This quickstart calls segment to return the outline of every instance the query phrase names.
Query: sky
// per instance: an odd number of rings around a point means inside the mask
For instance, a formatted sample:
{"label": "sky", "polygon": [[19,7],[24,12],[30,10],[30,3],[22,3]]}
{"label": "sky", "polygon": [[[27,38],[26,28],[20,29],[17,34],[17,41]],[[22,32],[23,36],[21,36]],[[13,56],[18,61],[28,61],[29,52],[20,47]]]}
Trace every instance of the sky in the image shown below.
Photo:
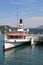
{"label": "sky", "polygon": [[0,0],[0,25],[8,25],[14,27],[18,26],[17,25],[17,10],[18,12],[18,24],[19,22],[20,17],[22,20],[23,18],[23,23],[25,28],[35,28],[41,25],[43,25],[43,0]]}

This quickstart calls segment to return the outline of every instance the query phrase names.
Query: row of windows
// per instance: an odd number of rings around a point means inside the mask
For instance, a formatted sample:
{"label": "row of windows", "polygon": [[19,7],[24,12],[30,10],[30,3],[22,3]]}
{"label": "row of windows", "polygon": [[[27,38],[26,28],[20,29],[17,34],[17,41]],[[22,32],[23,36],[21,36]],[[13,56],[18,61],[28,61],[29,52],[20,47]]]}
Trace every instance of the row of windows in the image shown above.
{"label": "row of windows", "polygon": [[11,37],[11,39],[16,38],[20,39],[21,38],[25,38],[25,36],[9,36],[6,38],[10,39]]}

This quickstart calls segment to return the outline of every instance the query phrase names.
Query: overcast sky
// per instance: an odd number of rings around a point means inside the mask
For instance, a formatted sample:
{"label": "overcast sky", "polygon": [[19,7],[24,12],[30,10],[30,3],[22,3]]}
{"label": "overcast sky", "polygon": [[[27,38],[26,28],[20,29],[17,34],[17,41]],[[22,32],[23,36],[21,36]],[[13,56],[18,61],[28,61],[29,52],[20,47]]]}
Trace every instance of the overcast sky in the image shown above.
{"label": "overcast sky", "polygon": [[29,28],[37,27],[41,25],[43,25],[43,0],[0,0],[0,25],[4,25],[4,24],[12,26],[17,26],[17,9],[18,11],[18,19],[22,18],[23,19],[24,27]]}

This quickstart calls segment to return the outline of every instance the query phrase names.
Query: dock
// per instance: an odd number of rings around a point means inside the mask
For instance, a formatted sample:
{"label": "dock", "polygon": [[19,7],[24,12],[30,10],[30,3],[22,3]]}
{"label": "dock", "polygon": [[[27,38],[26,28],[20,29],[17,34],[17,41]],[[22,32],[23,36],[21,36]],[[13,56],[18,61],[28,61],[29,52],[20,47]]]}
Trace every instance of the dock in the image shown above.
{"label": "dock", "polygon": [[33,36],[35,35],[32,35],[31,40],[31,45],[40,44],[42,44],[43,42],[43,38],[42,34],[38,35],[37,33],[37,35]]}

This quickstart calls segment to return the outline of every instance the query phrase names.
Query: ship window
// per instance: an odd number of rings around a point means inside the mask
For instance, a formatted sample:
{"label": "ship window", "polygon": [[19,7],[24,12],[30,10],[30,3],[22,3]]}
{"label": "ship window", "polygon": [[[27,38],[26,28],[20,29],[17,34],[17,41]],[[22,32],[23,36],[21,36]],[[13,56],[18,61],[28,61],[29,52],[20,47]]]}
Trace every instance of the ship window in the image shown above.
{"label": "ship window", "polygon": [[10,39],[11,38],[15,38],[13,36],[9,36],[6,38]]}
{"label": "ship window", "polygon": [[12,35],[11,38],[14,38]]}
{"label": "ship window", "polygon": [[14,38],[18,38],[18,36],[14,36]]}
{"label": "ship window", "polygon": [[18,38],[18,36],[9,36],[6,38],[11,39]]}
{"label": "ship window", "polygon": [[19,39],[22,39],[24,37],[22,36],[18,36]]}
{"label": "ship window", "polygon": [[25,40],[25,35],[24,38]]}

